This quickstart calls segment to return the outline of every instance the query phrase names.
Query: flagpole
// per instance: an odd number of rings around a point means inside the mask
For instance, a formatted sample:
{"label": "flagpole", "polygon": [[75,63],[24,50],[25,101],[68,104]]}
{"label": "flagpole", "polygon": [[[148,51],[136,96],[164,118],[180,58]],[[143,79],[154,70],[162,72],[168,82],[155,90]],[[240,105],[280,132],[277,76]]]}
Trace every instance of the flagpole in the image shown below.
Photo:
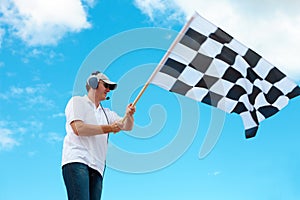
{"label": "flagpole", "polygon": [[135,106],[138,101],[147,88],[154,77],[159,71],[162,67],[162,64],[166,62],[166,60],[175,46],[182,38],[184,34],[194,18],[195,18],[195,14],[194,14],[181,30],[174,41],[173,42],[167,52],[162,59],[154,71],[151,75],[148,80],[140,91],[138,95],[132,104],[132,106]]}

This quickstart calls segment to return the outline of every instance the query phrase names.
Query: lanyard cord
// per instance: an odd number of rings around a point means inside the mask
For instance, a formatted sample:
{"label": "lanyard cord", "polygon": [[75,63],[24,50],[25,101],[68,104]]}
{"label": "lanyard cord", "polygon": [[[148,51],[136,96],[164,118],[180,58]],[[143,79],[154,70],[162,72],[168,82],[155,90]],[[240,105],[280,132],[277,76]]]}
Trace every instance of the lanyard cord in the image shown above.
{"label": "lanyard cord", "polygon": [[[106,118],[107,123],[109,126],[109,122],[108,117],[100,101],[100,105],[103,112]],[[105,159],[104,171],[103,169],[103,174],[102,179],[106,170],[106,161]],[[109,133],[107,133],[107,142],[108,144],[109,137]]]}
{"label": "lanyard cord", "polygon": [[[100,101],[100,105],[103,112],[106,118],[107,124],[109,125],[110,124],[108,118],[108,117]],[[107,142],[108,144],[109,137],[109,133],[107,133]]]}
{"label": "lanyard cord", "polygon": [[100,104],[101,108],[106,118],[107,123],[109,126],[109,122],[108,117],[101,103]]}

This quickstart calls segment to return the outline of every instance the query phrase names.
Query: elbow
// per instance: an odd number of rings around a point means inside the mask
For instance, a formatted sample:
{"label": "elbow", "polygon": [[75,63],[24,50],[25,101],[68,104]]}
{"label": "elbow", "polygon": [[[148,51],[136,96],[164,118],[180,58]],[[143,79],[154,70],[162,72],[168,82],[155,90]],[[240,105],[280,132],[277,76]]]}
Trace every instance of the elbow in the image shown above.
{"label": "elbow", "polygon": [[119,121],[119,127],[122,129],[120,130],[127,131],[131,131],[133,129],[134,123],[134,118],[131,116],[127,116],[126,115],[125,120],[121,121]]}
{"label": "elbow", "polygon": [[133,124],[130,124],[126,126],[122,129],[125,131],[131,131],[133,128]]}
{"label": "elbow", "polygon": [[76,136],[79,136],[82,128],[83,127],[83,123],[78,121],[74,121],[70,123],[71,127],[73,131]]}
{"label": "elbow", "polygon": [[133,127],[129,127],[124,130],[126,131],[130,131],[134,128]]}

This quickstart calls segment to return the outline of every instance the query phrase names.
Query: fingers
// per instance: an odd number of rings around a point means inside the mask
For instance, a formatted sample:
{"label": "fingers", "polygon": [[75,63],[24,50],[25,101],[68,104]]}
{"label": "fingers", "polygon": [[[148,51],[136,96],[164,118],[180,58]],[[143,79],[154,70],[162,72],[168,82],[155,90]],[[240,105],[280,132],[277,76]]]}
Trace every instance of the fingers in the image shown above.
{"label": "fingers", "polygon": [[112,131],[110,132],[116,133],[120,131],[121,130],[117,123],[113,123],[112,125],[111,123],[111,127]]}
{"label": "fingers", "polygon": [[133,104],[131,102],[127,107],[127,113],[131,115],[133,115],[134,114],[136,110],[135,106],[131,105]]}

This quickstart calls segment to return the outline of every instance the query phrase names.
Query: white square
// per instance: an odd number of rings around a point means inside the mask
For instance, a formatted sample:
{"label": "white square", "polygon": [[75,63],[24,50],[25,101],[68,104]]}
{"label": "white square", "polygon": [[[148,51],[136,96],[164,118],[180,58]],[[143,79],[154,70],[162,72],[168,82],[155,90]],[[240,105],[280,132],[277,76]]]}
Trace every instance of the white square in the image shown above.
{"label": "white square", "polygon": [[225,97],[223,97],[218,103],[217,107],[222,110],[228,113],[231,113],[234,109],[238,103],[239,102]]}
{"label": "white square", "polygon": [[176,60],[177,60],[182,63],[187,65],[192,62],[192,61],[197,54],[198,52],[180,43],[178,43],[174,48],[171,53],[172,53],[172,57]]}
{"label": "white square", "polygon": [[263,79],[267,77],[267,76],[271,70],[272,68],[273,70],[274,66],[263,58],[261,58],[257,64],[253,69],[259,76],[263,78]]}
{"label": "white square", "polygon": [[291,92],[292,92],[292,90],[298,85],[296,84],[289,79],[288,77],[284,77],[283,79],[273,85],[276,87],[281,91],[282,91],[284,95],[286,95]]}
{"label": "white square", "polygon": [[226,44],[227,48],[228,47],[240,55],[243,56],[245,55],[249,48],[244,45],[238,41],[234,39],[232,39],[229,44]]}
{"label": "white square", "polygon": [[217,27],[213,24],[197,14],[193,16],[195,17],[192,21],[190,25],[190,27],[197,31],[198,32],[206,36],[208,36],[212,33],[214,33],[217,29]]}
{"label": "white square", "polygon": [[214,59],[209,67],[207,71],[208,71],[209,75],[213,76],[212,75],[213,72],[214,74],[214,70],[216,70],[218,75],[220,76],[218,77],[222,77],[226,71],[229,67],[230,66],[226,63],[218,59]]}
{"label": "white square", "polygon": [[186,96],[193,99],[197,101],[200,101],[201,102],[204,97],[208,94],[208,90],[203,88],[195,87],[191,89],[186,93],[185,97]]}
{"label": "white square", "polygon": [[219,79],[210,89],[210,91],[211,91],[218,94],[222,96],[226,96],[227,94],[234,85],[234,84],[230,82],[223,79]]}
{"label": "white square", "polygon": [[244,112],[239,115],[243,118],[242,119],[245,129],[249,129],[257,126],[259,124],[255,124],[257,123],[253,120],[251,113],[250,115],[250,112]]}
{"label": "white square", "polygon": [[216,67],[215,62],[212,62],[208,68],[205,73],[205,75],[208,75],[214,77],[220,78],[224,75],[221,73],[220,74],[220,70],[219,68],[223,66],[217,66]]}
{"label": "white square", "polygon": [[170,90],[176,81],[177,79],[164,73],[158,72],[153,78],[151,81],[152,84],[159,85],[157,86],[164,88],[162,89]]}
{"label": "white square", "polygon": [[274,106],[276,107],[280,110],[286,106],[287,106],[288,102],[289,102],[289,98],[285,96],[281,96],[273,103],[273,107]]}
{"label": "white square", "polygon": [[208,38],[207,39],[201,46],[199,50],[199,53],[201,53],[209,57],[214,58],[219,54],[220,54],[223,47],[223,44],[219,43],[216,41],[212,39]]}
{"label": "white square", "polygon": [[184,69],[184,70],[177,79],[191,86],[195,86],[200,80],[203,76],[203,75],[200,71],[196,70],[195,69],[188,66]]}

